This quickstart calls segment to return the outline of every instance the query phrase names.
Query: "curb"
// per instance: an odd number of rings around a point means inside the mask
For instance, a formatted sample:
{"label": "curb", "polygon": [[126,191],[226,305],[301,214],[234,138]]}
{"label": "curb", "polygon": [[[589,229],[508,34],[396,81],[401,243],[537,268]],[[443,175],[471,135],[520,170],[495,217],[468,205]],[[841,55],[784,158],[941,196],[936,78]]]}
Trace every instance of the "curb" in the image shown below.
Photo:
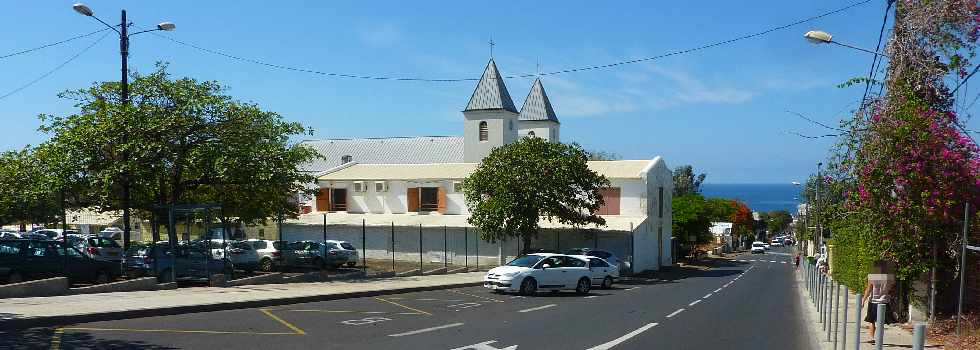
{"label": "curb", "polygon": [[477,286],[481,286],[483,281],[474,282],[456,283],[433,286],[398,288],[370,291],[364,291],[334,294],[245,301],[198,305],[192,305],[132,310],[104,312],[80,315],[73,315],[27,318],[21,319],[0,319],[0,329],[9,330],[15,330],[38,327],[60,326],[72,324],[147,317],[230,310],[248,308],[254,308],[312,302],[337,300],[426,291]]}

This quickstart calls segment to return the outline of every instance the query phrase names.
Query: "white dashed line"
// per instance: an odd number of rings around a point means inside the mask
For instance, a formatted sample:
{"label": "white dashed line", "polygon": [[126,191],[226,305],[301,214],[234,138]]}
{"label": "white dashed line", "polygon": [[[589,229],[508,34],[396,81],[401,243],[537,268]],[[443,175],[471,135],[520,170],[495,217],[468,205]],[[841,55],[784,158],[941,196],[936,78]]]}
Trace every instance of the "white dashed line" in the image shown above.
{"label": "white dashed line", "polygon": [[666,318],[670,318],[684,311],[685,309],[683,308],[681,308],[666,316]]}
{"label": "white dashed line", "polygon": [[726,287],[727,287],[733,283],[731,282],[726,283],[723,287],[723,288]]}
{"label": "white dashed line", "polygon": [[713,294],[714,293],[710,293],[706,295],[702,298],[705,299],[710,298]]}
{"label": "white dashed line", "polygon": [[418,334],[432,331],[455,327],[462,326],[464,323],[452,323],[454,324],[449,324],[441,326],[432,327],[418,330],[401,333],[393,334],[389,335],[389,337],[399,337]]}
{"label": "white dashed line", "polygon": [[780,262],[783,264],[787,264],[788,263],[784,261]]}
{"label": "white dashed line", "polygon": [[599,297],[596,295],[592,295],[594,296],[587,296],[582,299],[590,299]]}
{"label": "white dashed line", "polygon": [[716,293],[720,292],[722,288],[717,288],[719,289],[714,290],[714,293]]}
{"label": "white dashed line", "polygon": [[525,296],[512,296],[508,299],[512,299],[525,298]]}
{"label": "white dashed line", "polygon": [[524,313],[528,312],[537,311],[553,307],[558,306],[555,304],[548,304],[550,305],[546,305],[538,307],[526,309],[518,311],[520,313]]}
{"label": "white dashed line", "polygon": [[776,263],[778,261],[773,261],[771,260],[768,262],[772,263]]}
{"label": "white dashed line", "polygon": [[632,287],[624,290],[627,291],[633,290],[639,288],[637,287]]}
{"label": "white dashed line", "polygon": [[699,299],[694,301],[690,303],[689,302],[689,306],[693,306],[701,302],[701,300]]}
{"label": "white dashed line", "polygon": [[625,335],[608,342],[588,349],[589,350],[606,350],[610,349],[619,344],[649,329],[658,325],[658,323],[652,323],[642,326],[636,330]]}

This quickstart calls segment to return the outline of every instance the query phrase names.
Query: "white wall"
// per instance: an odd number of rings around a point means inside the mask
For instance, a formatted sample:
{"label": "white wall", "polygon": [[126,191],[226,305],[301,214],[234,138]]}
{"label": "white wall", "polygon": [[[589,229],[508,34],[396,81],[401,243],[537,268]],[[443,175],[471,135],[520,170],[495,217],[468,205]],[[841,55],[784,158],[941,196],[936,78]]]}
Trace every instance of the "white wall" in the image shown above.
{"label": "white wall", "polygon": [[[412,187],[441,187],[445,189],[446,195],[446,207],[445,214],[468,214],[463,193],[453,192],[453,183],[461,180],[439,180],[431,181],[427,180],[411,181],[388,181],[389,190],[385,192],[376,192],[374,181],[364,181],[369,191],[360,193],[353,192],[353,181],[333,181],[320,184],[325,187],[344,188],[348,189],[348,212],[358,213],[400,214],[408,211],[408,202],[407,188]],[[314,208],[314,211],[326,211],[321,208]]]}
{"label": "white wall", "polygon": [[[464,162],[471,163],[478,163],[489,154],[492,149],[507,144],[514,142],[518,136],[518,114],[504,110],[481,110],[479,111],[467,111],[463,113],[465,118],[464,125]],[[488,141],[479,141],[479,122],[486,121],[488,125]]]}
{"label": "white wall", "polygon": [[519,121],[519,137],[528,136],[528,131],[534,131],[536,137],[542,138],[554,142],[560,142],[560,136],[559,132],[560,126],[559,124],[551,121]]}
{"label": "white wall", "polygon": [[647,208],[647,190],[644,179],[610,179],[611,187],[616,187],[620,188],[620,215],[631,216],[639,216],[648,215]]}

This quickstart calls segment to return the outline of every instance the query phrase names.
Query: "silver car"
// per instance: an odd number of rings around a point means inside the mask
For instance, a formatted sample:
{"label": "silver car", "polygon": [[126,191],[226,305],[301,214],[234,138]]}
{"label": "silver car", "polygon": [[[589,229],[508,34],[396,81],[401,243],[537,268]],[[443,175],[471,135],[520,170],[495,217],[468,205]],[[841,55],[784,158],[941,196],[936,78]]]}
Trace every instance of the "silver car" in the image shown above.
{"label": "silver car", "polygon": [[328,250],[328,254],[339,255],[346,257],[346,265],[349,267],[354,267],[358,263],[359,257],[358,251],[356,249],[352,244],[346,241],[332,240],[325,241]]}
{"label": "silver car", "polygon": [[285,242],[278,242],[270,240],[250,239],[245,241],[254,249],[258,256],[259,260],[259,270],[267,272],[271,272],[281,265],[282,259],[282,254],[279,248]]}
{"label": "silver car", "polygon": [[96,260],[118,262],[122,260],[123,248],[114,240],[96,235],[73,235],[69,234],[69,242],[85,255]]}

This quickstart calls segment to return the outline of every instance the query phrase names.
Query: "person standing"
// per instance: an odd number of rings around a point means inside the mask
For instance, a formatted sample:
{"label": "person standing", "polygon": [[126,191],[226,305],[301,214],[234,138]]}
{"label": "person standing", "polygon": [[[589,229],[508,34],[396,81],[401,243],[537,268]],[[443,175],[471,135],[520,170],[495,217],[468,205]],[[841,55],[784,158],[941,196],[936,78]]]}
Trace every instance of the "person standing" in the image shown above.
{"label": "person standing", "polygon": [[869,323],[869,334],[870,338],[869,343],[875,344],[876,321],[878,317],[884,317],[883,324],[888,324],[895,323],[895,318],[891,309],[887,307],[884,315],[877,315],[878,304],[888,304],[891,299],[889,294],[892,286],[891,280],[885,275],[886,265],[885,261],[876,261],[873,266],[871,272],[868,276],[866,286],[864,293],[865,297],[862,303],[866,305],[867,312],[864,321]]}
{"label": "person standing", "polygon": [[797,269],[799,268],[800,261],[801,257],[801,253],[798,252],[795,257],[794,260],[796,270]]}

